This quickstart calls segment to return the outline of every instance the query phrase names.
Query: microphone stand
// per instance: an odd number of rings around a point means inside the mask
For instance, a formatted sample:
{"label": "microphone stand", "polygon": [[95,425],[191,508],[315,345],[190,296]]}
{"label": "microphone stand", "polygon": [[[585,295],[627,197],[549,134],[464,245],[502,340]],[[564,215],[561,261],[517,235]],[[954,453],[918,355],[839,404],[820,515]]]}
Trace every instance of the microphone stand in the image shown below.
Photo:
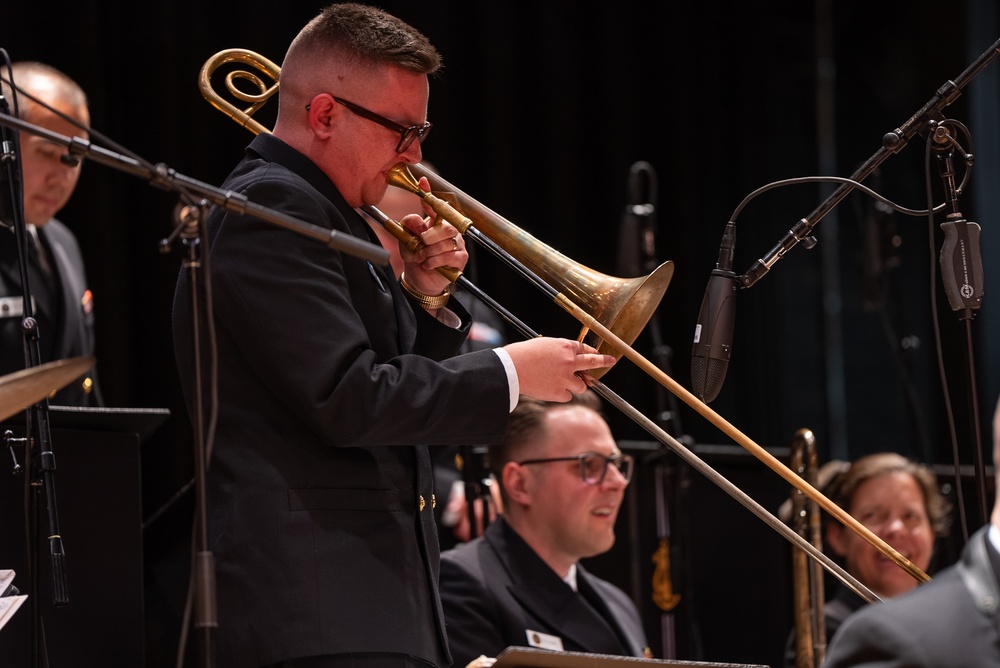
{"label": "microphone stand", "polygon": [[[38,495],[44,492],[48,521],[48,537],[52,571],[54,606],[59,607],[67,605],[69,601],[65,562],[65,552],[59,525],[54,475],[56,460],[51,447],[50,419],[47,398],[26,409],[24,448],[24,470],[27,561],[29,570],[30,644],[32,666],[48,666],[38,593],[39,552],[36,545],[39,534]],[[25,368],[34,368],[41,364],[38,323],[34,316],[28,268],[27,228],[23,215],[21,178],[15,162],[19,159],[17,137],[9,137],[5,120],[14,120],[9,114],[9,108],[4,96],[0,95],[0,139],[0,161],[3,165],[4,178],[8,183],[12,218],[20,270],[22,290],[22,326]],[[32,463],[37,456],[37,480]]]}
{"label": "microphone stand", "polygon": [[[946,195],[952,210],[946,223],[942,224],[946,237],[941,259],[944,271],[945,288],[954,310],[964,312],[963,319],[966,323],[969,353],[970,397],[973,436],[976,440],[977,474],[979,479],[983,517],[988,518],[985,480],[981,460],[981,442],[975,384],[972,378],[973,369],[971,331],[972,308],[977,308],[981,293],[981,284],[978,291],[969,282],[968,262],[972,259],[969,254],[974,248],[978,262],[978,225],[965,221],[957,207],[958,189],[955,185],[950,149],[957,146],[943,122],[943,110],[957,99],[963,90],[1000,52],[1000,39],[983,53],[954,80],[945,82],[928,102],[900,127],[884,135],[881,148],[864,163],[811,213],[797,222],[768,253],[754,263],[747,272],[735,278],[741,288],[750,288],[786,253],[802,241],[809,247],[816,243],[810,232],[818,222],[893,153],[901,151],[913,136],[921,132],[933,132],[932,141],[937,144],[941,159]],[[953,266],[953,258],[944,254],[957,249],[960,253],[959,264]],[[963,274],[964,283],[956,284],[957,273]],[[978,278],[982,277],[981,265],[978,270]],[[929,207],[930,216],[934,207]]]}
{"label": "microphone stand", "polygon": [[[488,473],[483,465],[483,453],[481,447],[470,445],[461,445],[460,449],[462,461],[462,477],[466,506],[465,510],[467,519],[469,523],[469,540],[484,534],[491,521],[492,499],[490,486],[488,482]],[[480,510],[477,518],[477,506]]]}
{"label": "microphone stand", "polygon": [[[669,488],[680,498],[685,486],[677,484],[674,474],[676,470],[673,462],[667,462],[670,449],[661,449],[647,458],[653,462],[654,491],[658,545],[653,560],[657,565],[654,575],[653,601],[661,609],[660,620],[663,659],[676,659],[675,609],[683,597],[674,593],[671,569],[671,504],[668,500]],[[644,160],[631,165],[629,177],[629,199],[623,223],[623,237],[631,234],[630,224],[634,224],[639,237],[638,252],[640,260],[636,272],[626,271],[626,275],[633,273],[651,273],[659,264],[656,255],[656,221],[657,178],[653,167]],[[657,425],[666,431],[672,422],[680,442],[690,441],[683,435],[677,398],[660,384],[656,384]],[[657,366],[670,375],[673,350],[664,341],[658,318],[653,316],[647,326],[651,340],[652,356]],[[628,249],[624,243],[620,252],[621,264],[627,264]]]}
{"label": "microphone stand", "polygon": [[[88,158],[149,181],[152,185],[175,192],[188,202],[198,201],[197,207],[190,207],[172,234],[160,244],[161,250],[166,249],[179,234],[190,252],[184,266],[192,276],[192,316],[194,324],[196,363],[200,361],[198,318],[200,304],[197,274],[207,256],[201,257],[200,232],[191,233],[191,224],[196,227],[203,207],[211,203],[243,215],[252,215],[268,222],[321,242],[334,249],[384,265],[389,265],[389,254],[382,246],[333,230],[310,224],[272,209],[253,203],[244,195],[219,189],[179,174],[162,163],[154,166],[139,159],[106,150],[78,137],[70,138],[0,113],[0,125],[25,130],[67,148],[70,156]],[[214,562],[212,554],[208,551],[204,480],[208,466],[206,445],[212,438],[203,434],[201,371],[196,369],[195,461],[198,490],[198,512],[194,577],[198,590],[196,623],[201,633],[200,665],[206,668],[213,665],[211,629],[217,627],[214,587]],[[42,469],[49,498],[50,526],[55,520],[55,498],[51,480],[54,458],[48,450],[48,433],[40,428],[42,453]],[[61,539],[57,527],[53,526],[50,533],[54,567],[61,575],[63,559]],[[57,581],[56,587],[57,601],[66,598],[64,585]],[[19,243],[22,249],[26,249],[24,235],[22,231]],[[29,312],[30,300],[26,299],[25,313]],[[45,419],[41,425],[46,431],[49,423]],[[209,312],[209,332],[213,331]],[[211,398],[214,402],[214,384]]]}
{"label": "microphone stand", "polygon": [[[975,468],[979,490],[980,511],[983,523],[989,520],[988,500],[979,421],[972,339],[971,322],[981,305],[983,290],[983,273],[979,242],[980,225],[966,220],[959,209],[959,191],[955,184],[954,151],[960,149],[967,164],[973,160],[952,137],[945,122],[935,126],[929,145],[936,155],[947,207],[946,221],[940,225],[945,237],[939,256],[945,293],[953,310],[961,313],[960,319],[965,325],[967,360],[968,397],[974,449]],[[933,210],[928,215],[933,220]]]}
{"label": "microphone stand", "polygon": [[[214,331],[211,321],[211,307],[210,272],[206,271],[205,287],[210,345],[209,383],[211,390],[212,429],[206,433],[204,418],[205,398],[201,369],[206,368],[202,361],[200,323],[201,305],[199,283],[199,274],[205,262],[206,270],[208,259],[202,257],[201,250],[208,245],[202,223],[204,207],[208,203],[204,201],[175,209],[175,228],[171,235],[160,242],[160,252],[169,252],[172,240],[179,237],[188,252],[183,264],[190,276],[192,305],[191,312],[195,373],[195,394],[193,416],[194,430],[196,509],[192,540],[192,584],[185,612],[187,618],[193,598],[194,608],[194,625],[198,632],[199,665],[205,667],[214,666],[214,653],[212,629],[218,628],[215,580],[214,556],[210,550],[207,531],[207,492],[206,475],[210,454],[210,445],[214,429],[214,418],[216,378]],[[183,654],[182,649],[178,654],[179,663]]]}

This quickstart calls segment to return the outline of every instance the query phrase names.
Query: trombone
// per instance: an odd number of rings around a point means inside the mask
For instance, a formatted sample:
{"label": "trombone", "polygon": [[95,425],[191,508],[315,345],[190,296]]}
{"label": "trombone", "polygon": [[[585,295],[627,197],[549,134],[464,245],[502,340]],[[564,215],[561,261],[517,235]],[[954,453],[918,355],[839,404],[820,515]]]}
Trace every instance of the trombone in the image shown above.
{"label": "trombone", "polygon": [[[816,562],[807,563],[804,552],[793,551],[792,558],[793,582],[793,600],[796,658],[796,668],[815,668],[822,665],[825,659],[826,641],[824,602],[824,583]],[[818,506],[793,487],[790,498],[791,504],[791,521],[795,531],[818,548],[822,547],[821,520]],[[790,458],[790,466],[812,485],[816,487],[818,470],[815,435],[809,429],[799,429],[793,437]]]}
{"label": "trombone", "polygon": [[[800,491],[922,583],[929,580],[929,576],[815,488],[630,346],[648,321],[666,289],[674,269],[668,261],[647,276],[637,279],[620,279],[597,273],[554,251],[422,165],[399,165],[389,172],[388,182],[416,194],[438,215],[500,257],[582,324],[581,338],[590,337],[603,352],[626,357]],[[278,90],[279,66],[250,50],[228,49],[215,54],[200,68],[199,89],[212,105],[255,134],[269,131],[250,117]],[[801,536],[722,476],[600,381],[599,374],[592,374],[594,390],[662,443],[666,445],[783,536],[813,558],[864,599],[872,603],[880,598]],[[255,73],[230,73],[225,80],[229,95],[250,105],[241,111],[212,86],[212,73],[225,63],[241,63],[255,68],[273,80],[269,86]],[[362,209],[385,226],[412,250],[419,248],[420,240],[370,205]],[[445,275],[482,299],[486,295],[457,271]],[[538,336],[501,307],[498,312],[527,336]],[[431,193],[420,189],[410,170],[418,176],[426,176],[431,185]],[[254,94],[237,89],[236,81],[247,81],[258,89]],[[497,309],[496,301],[486,298],[486,303]]]}

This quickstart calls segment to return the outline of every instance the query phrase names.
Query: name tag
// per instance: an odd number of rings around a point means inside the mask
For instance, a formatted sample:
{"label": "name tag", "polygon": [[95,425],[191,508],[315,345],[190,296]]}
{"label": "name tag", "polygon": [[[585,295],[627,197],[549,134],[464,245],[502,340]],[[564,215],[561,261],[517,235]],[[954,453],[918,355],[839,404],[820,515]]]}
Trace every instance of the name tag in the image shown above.
{"label": "name tag", "polygon": [[562,651],[564,649],[561,639],[557,636],[552,635],[528,629],[526,629],[526,635],[529,646],[552,650]]}
{"label": "name tag", "polygon": [[[9,297],[0,297],[0,318],[5,317],[23,317],[23,296],[18,296]],[[32,304],[34,309],[35,302],[34,297],[32,297]]]}

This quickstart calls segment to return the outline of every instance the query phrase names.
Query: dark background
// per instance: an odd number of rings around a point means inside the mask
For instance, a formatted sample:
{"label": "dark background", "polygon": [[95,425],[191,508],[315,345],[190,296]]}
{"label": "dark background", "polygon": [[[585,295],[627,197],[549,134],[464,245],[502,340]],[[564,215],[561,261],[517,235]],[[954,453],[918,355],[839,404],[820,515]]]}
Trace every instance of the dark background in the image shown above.
{"label": "dark background", "polygon": [[[991,0],[691,3],[399,2],[381,3],[425,32],[444,55],[445,68],[433,82],[428,117],[436,124],[424,154],[449,181],[538,239],[586,266],[614,276],[630,166],[645,160],[656,170],[657,259],[674,261],[675,275],[655,319],[634,344],[647,357],[659,342],[673,355],[656,362],[682,385],[690,388],[690,349],[695,320],[726,221],[747,194],[775,180],[816,175],[848,176],[880,148],[882,135],[904,124],[947,80],[956,78],[1000,37],[998,10]],[[935,269],[942,236],[930,237],[927,218],[879,214],[865,195],[851,194],[816,226],[817,248],[796,247],[753,287],[739,293],[732,363],[713,410],[756,442],[783,458],[795,430],[806,427],[816,433],[820,462],[891,449],[939,465],[947,485],[954,460],[949,411],[954,415],[957,452],[967,474],[974,464],[975,424],[989,464],[989,425],[1000,384],[993,262],[1000,254],[995,225],[1000,216],[1000,66],[994,64],[977,76],[945,113],[971,128],[976,165],[960,209],[983,227],[982,254],[987,283],[983,305],[972,322],[960,320],[943,298]],[[13,60],[41,59],[67,72],[89,92],[93,127],[142,157],[209,184],[221,184],[251,135],[207,105],[197,89],[198,71],[210,55],[229,47],[249,48],[280,64],[288,42],[322,3],[213,2],[180,0],[171,3],[77,2],[55,10],[49,3],[8,3],[0,14],[0,44]],[[75,231],[86,255],[98,320],[98,361],[104,396],[110,406],[169,408],[173,416],[142,448],[148,655],[161,658],[175,652],[191,504],[192,434],[180,396],[169,331],[173,286],[185,252],[160,253],[158,242],[170,232],[176,196],[105,166],[86,164],[76,195],[59,217]],[[685,596],[676,612],[679,658],[777,665],[791,618],[787,542],[697,473],[686,472],[667,454],[671,475],[687,483],[670,488],[676,586]],[[649,465],[637,478],[633,526],[622,525],[623,541],[592,567],[641,597],[655,651],[660,656],[658,611],[647,601],[649,560],[657,505]],[[677,401],[669,428],[772,511],[788,495],[787,483],[733,444],[693,409]],[[830,188],[809,184],[768,191],[747,205],[738,218],[735,269],[740,274],[824,199]],[[476,282],[542,333],[574,337],[576,322],[480,254]],[[924,140],[918,136],[865,182],[904,207],[926,208]],[[671,402],[659,385],[625,361],[604,378],[609,386],[651,418]],[[609,416],[620,439],[645,441],[646,433],[618,413]],[[971,475],[964,488],[972,530],[983,522]],[[932,304],[937,304],[942,356],[937,355]],[[940,202],[940,179],[932,163],[930,181]],[[965,540],[959,525],[946,558]]]}

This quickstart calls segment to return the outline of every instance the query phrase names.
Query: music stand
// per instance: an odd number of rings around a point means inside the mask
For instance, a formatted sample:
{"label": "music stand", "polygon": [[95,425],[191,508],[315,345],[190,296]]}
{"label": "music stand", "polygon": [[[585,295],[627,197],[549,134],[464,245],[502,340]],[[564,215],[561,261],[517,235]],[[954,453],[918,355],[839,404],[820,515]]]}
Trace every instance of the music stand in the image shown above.
{"label": "music stand", "polygon": [[[37,605],[44,625],[44,644],[50,665],[144,665],[143,558],[140,446],[171,414],[165,409],[92,408],[50,406],[52,441],[58,445],[55,475],[58,481],[61,527],[66,547],[66,565],[70,603],[62,608],[53,605],[51,578],[45,577],[44,537],[36,537],[35,550],[40,550],[38,592],[29,592],[29,571],[25,546],[23,478],[0,475],[0,507],[7,509],[0,524],[0,567],[16,570],[14,585],[30,599],[0,632],[0,656],[4,665],[30,665],[29,628]],[[0,428],[24,435],[24,412],[8,418]]]}
{"label": "music stand", "polygon": [[673,660],[662,660],[578,652],[548,650],[530,647],[507,647],[498,656],[493,668],[638,668],[638,666],[671,666],[675,668],[771,668],[765,665],[683,661]]}

